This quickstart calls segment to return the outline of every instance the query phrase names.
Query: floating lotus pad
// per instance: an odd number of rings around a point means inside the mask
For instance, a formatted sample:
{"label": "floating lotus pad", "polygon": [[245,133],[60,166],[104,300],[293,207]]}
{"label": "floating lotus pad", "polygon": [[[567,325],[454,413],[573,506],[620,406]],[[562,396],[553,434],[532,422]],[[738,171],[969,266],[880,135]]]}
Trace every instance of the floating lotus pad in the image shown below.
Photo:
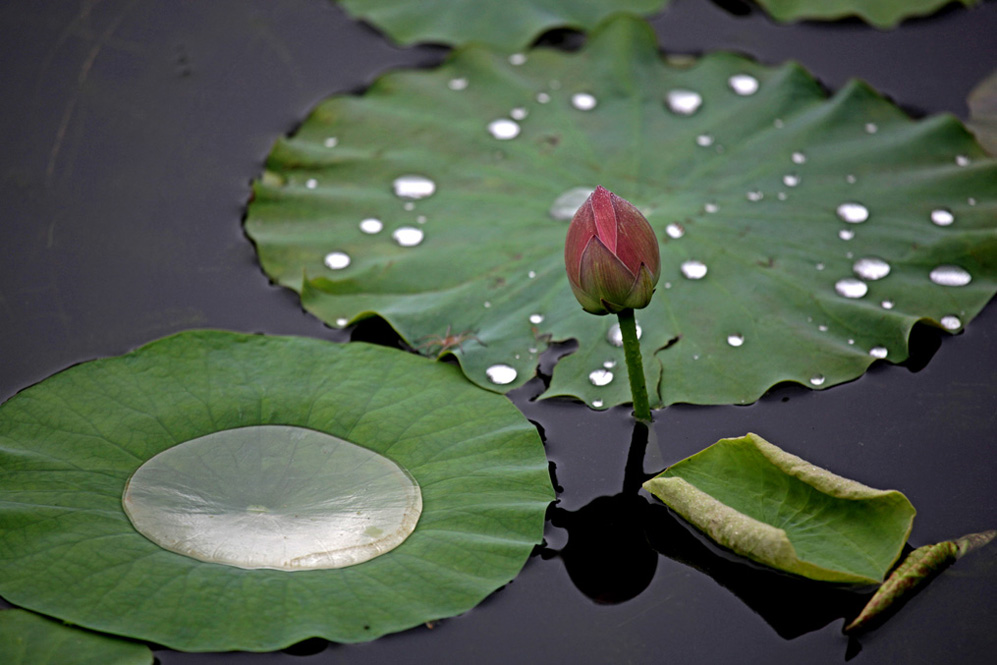
{"label": "floating lotus pad", "polygon": [[[395,350],[363,344],[336,345],[316,340],[191,331],[155,342],[129,354],[75,366],[20,393],[0,407],[0,568],[0,594],[10,602],[92,629],[193,651],[274,650],[313,636],[344,642],[362,641],[468,610],[515,576],[542,535],[545,510],[553,494],[538,432],[506,398],[473,388],[455,367]],[[249,569],[205,562],[166,550],[136,531],[121,505],[126,485],[135,473],[128,495],[135,498],[146,472],[162,478],[154,467],[175,464],[183,471],[173,482],[192,477],[201,496],[227,497],[228,505],[279,512],[356,492],[333,479],[322,497],[308,488],[322,476],[357,469],[355,445],[368,451],[367,461],[387,467],[396,480],[408,473],[421,490],[423,509],[414,531],[391,551],[354,566],[324,570]],[[218,468],[217,489],[205,487],[206,474]],[[298,465],[274,445],[295,447]],[[272,476],[259,480],[259,469],[276,462]],[[129,507],[139,525],[149,514]],[[229,469],[218,466],[228,452],[233,452]],[[287,435],[305,432],[302,441],[289,442]],[[408,485],[401,493],[408,502],[414,495]],[[410,523],[413,514],[405,509],[401,523]],[[394,530],[392,523],[363,525]],[[316,551],[336,550],[325,542]]]}
{"label": "floating lotus pad", "polygon": [[[892,28],[906,18],[929,15],[956,0],[757,0],[776,20],[783,21],[814,20],[834,20],[855,16],[879,28]],[[978,5],[980,0],[957,0],[966,6]]]}
{"label": "floating lotus pad", "polygon": [[131,476],[123,495],[124,510],[138,531],[164,548],[199,560],[254,569],[300,570],[336,568],[362,563],[395,548],[413,532],[422,508],[421,490],[409,474],[390,459],[336,437],[304,428],[269,425],[234,429],[209,434],[168,449],[148,460]]}
{"label": "floating lotus pad", "polygon": [[822,581],[868,584],[881,583],[901,552],[912,527],[915,510],[904,495],[894,490],[877,490],[816,467],[751,433],[741,438],[725,439],[678,463],[643,484],[646,489],[719,544],[756,561],[787,572]]}
{"label": "floating lotus pad", "polygon": [[155,659],[148,646],[129,642],[79,629],[23,610],[2,610],[0,614],[0,652],[4,665],[72,665],[76,664],[111,665],[152,665]]}
{"label": "floating lotus pad", "polygon": [[558,28],[590,29],[612,13],[623,11],[644,14],[655,13],[668,4],[668,0],[422,0],[417,3],[406,0],[338,0],[353,17],[367,21],[385,32],[398,43],[405,44],[424,42],[460,45],[474,42],[511,50],[525,48],[545,31]]}
{"label": "floating lotus pad", "polygon": [[380,314],[412,345],[427,353],[453,352],[470,381],[503,392],[529,380],[548,341],[578,338],[580,350],[557,363],[547,395],[572,395],[604,408],[630,400],[613,318],[584,314],[570,292],[562,259],[568,219],[589,190],[600,183],[640,207],[660,238],[662,275],[650,307],[637,312],[652,406],[679,403],[750,403],[779,381],[794,381],[819,390],[857,378],[876,360],[904,361],[911,327],[922,320],[954,333],[962,330],[997,290],[997,167],[955,117],[941,116],[915,122],[863,84],[852,82],[829,101],[818,83],[796,64],[771,69],[732,54],[713,53],[691,64],[672,64],[662,58],[647,24],[625,16],[603,24],[577,54],[537,48],[512,64],[505,55],[478,48],[465,48],[436,70],[397,72],[381,77],[364,96],[341,95],[321,103],[293,137],[277,142],[245,221],[265,270],[274,280],[300,292],[304,307],[334,326]]}

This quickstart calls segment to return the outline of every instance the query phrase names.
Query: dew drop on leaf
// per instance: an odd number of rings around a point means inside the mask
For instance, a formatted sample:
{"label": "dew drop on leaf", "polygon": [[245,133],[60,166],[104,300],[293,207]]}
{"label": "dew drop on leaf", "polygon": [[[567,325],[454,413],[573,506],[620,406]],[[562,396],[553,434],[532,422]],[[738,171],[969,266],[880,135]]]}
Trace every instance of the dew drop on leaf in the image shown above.
{"label": "dew drop on leaf", "polygon": [[718,212],[719,208],[717,204],[712,202],[707,202],[704,206],[704,212],[711,214]]}
{"label": "dew drop on leaf", "polygon": [[604,362],[603,363],[603,367],[607,369],[611,369],[615,367],[617,365],[617,361],[613,360],[609,360]]}
{"label": "dew drop on leaf", "polygon": [[753,76],[746,74],[739,74],[730,77],[728,80],[728,85],[737,95],[744,96],[749,96],[755,94],[759,88],[759,81]]}
{"label": "dew drop on leaf", "polygon": [[858,279],[852,278],[845,278],[835,283],[835,291],[840,295],[846,298],[855,299],[864,297],[868,291],[868,287],[865,283]]}
{"label": "dew drop on leaf", "polygon": [[666,97],[666,104],[669,110],[677,115],[690,116],[697,112],[703,103],[702,95],[694,91],[681,89],[677,89],[669,92]]}
{"label": "dew drop on leaf", "polygon": [[685,232],[684,228],[681,224],[675,223],[671,223],[666,226],[666,233],[670,238],[675,239],[682,238]]}
{"label": "dew drop on leaf", "polygon": [[326,148],[335,148],[338,144],[338,139],[335,137],[327,137],[323,143]]}
{"label": "dew drop on leaf", "polygon": [[940,320],[941,325],[946,329],[951,331],[960,329],[962,325],[960,318],[954,315],[945,315]]}
{"label": "dew drop on leaf", "polygon": [[697,145],[701,147],[708,147],[714,144],[714,137],[709,134],[702,134],[697,136],[696,141]]}
{"label": "dew drop on leaf", "polygon": [[792,162],[796,164],[802,164],[806,163],[807,159],[806,155],[802,152],[798,151],[792,152],[791,158]]}
{"label": "dew drop on leaf", "polygon": [[345,327],[348,323],[348,319],[342,317],[335,319],[335,325],[340,328]]}
{"label": "dew drop on leaf", "polygon": [[893,301],[889,300],[883,300],[881,303],[881,307],[884,309],[888,310],[892,310],[893,309],[895,305]]}
{"label": "dew drop on leaf", "polygon": [[592,401],[592,406],[596,408],[601,408],[604,404],[603,400],[599,399]]}
{"label": "dew drop on leaf", "polygon": [[489,133],[495,138],[499,140],[509,140],[514,138],[519,135],[521,129],[519,124],[513,120],[504,118],[500,118],[489,123],[487,127]]}
{"label": "dew drop on leaf", "polygon": [[874,134],[878,132],[878,126],[874,123],[869,122],[865,124],[864,128],[867,134]]}
{"label": "dew drop on leaf", "polygon": [[861,223],[867,221],[869,217],[869,211],[865,206],[859,203],[851,202],[847,202],[839,205],[836,210],[838,217],[843,221],[850,223]]}
{"label": "dew drop on leaf", "polygon": [[889,275],[891,268],[889,264],[882,259],[874,257],[866,257],[855,262],[853,266],[853,270],[857,276],[865,280],[874,281],[881,279]]}
{"label": "dew drop on leaf", "polygon": [[435,192],[436,188],[435,182],[425,176],[417,175],[406,175],[396,178],[393,182],[394,194],[400,198],[411,199],[420,199],[425,198],[431,195]]}
{"label": "dew drop on leaf", "polygon": [[516,120],[522,120],[526,118],[528,114],[528,112],[525,108],[521,107],[514,107],[510,112],[510,117]]}
{"label": "dew drop on leaf", "polygon": [[464,78],[454,78],[449,80],[447,85],[450,90],[457,91],[461,91],[465,90],[468,86],[468,79]]}
{"label": "dew drop on leaf", "polygon": [[681,264],[680,269],[682,273],[686,278],[694,280],[702,279],[707,274],[708,270],[707,266],[703,262],[696,260],[687,260]]}
{"label": "dew drop on leaf", "polygon": [[515,368],[504,364],[495,364],[486,369],[486,374],[488,378],[493,384],[500,385],[504,385],[514,382],[518,374]]}
{"label": "dew drop on leaf", "polygon": [[[614,323],[607,333],[606,339],[612,346],[619,347],[623,347],[623,338],[619,323]],[[642,335],[642,328],[638,323],[636,329],[637,338],[640,339]]]}
{"label": "dew drop on leaf", "polygon": [[810,378],[810,383],[815,386],[820,386],[824,384],[826,380],[824,376],[820,374],[816,374]]}
{"label": "dew drop on leaf", "polygon": [[360,222],[359,227],[362,232],[366,234],[378,234],[383,228],[383,223],[380,219],[374,218],[366,218]]}
{"label": "dew drop on leaf", "polygon": [[406,247],[413,247],[418,245],[424,240],[424,232],[420,229],[413,227],[400,227],[393,232],[392,237],[399,246]]}
{"label": "dew drop on leaf", "polygon": [[335,251],[327,254],[324,259],[325,265],[331,270],[340,270],[349,266],[351,262],[350,256],[344,252],[339,251]]}
{"label": "dew drop on leaf", "polygon": [[888,348],[881,346],[875,346],[868,351],[869,355],[874,358],[879,359],[885,359],[888,355]]}
{"label": "dew drop on leaf", "polygon": [[932,270],[929,275],[932,282],[939,285],[956,287],[960,286],[964,286],[970,283],[972,279],[971,275],[964,269],[958,266],[952,265],[941,265]]}
{"label": "dew drop on leaf", "polygon": [[744,343],[744,336],[738,333],[733,334],[727,336],[727,342],[730,346],[735,347],[741,347]]}
{"label": "dew drop on leaf", "polygon": [[933,223],[938,226],[948,226],[954,223],[955,219],[953,213],[946,209],[935,209],[930,213],[930,218]]}
{"label": "dew drop on leaf", "polygon": [[550,102],[550,95],[544,92],[541,92],[536,95],[536,101],[541,104],[546,104]]}
{"label": "dew drop on leaf", "polygon": [[962,167],[966,167],[970,164],[970,160],[968,156],[964,155],[957,155],[955,158],[955,162],[958,166]]}
{"label": "dew drop on leaf", "polygon": [[755,202],[762,200],[764,198],[764,194],[759,190],[751,190],[746,193],[746,197],[748,201]]}
{"label": "dew drop on leaf", "polygon": [[846,183],[851,184],[855,184],[857,181],[857,177],[852,174],[846,174],[845,179]]}
{"label": "dew drop on leaf", "polygon": [[592,94],[586,93],[575,93],[571,99],[572,106],[576,109],[584,111],[589,111],[595,108],[597,104],[597,99]]}
{"label": "dew drop on leaf", "polygon": [[785,186],[790,187],[795,187],[799,185],[800,181],[800,176],[794,173],[790,173],[783,176],[782,180]]}
{"label": "dew drop on leaf", "polygon": [[847,241],[853,239],[855,235],[855,231],[848,229],[843,229],[838,232],[839,239]]}
{"label": "dew drop on leaf", "polygon": [[544,321],[544,315],[536,313],[529,316],[530,323],[537,325]]}
{"label": "dew drop on leaf", "polygon": [[312,178],[307,180],[305,184],[306,188],[311,189],[316,189],[318,185],[318,183],[316,179]]}
{"label": "dew drop on leaf", "polygon": [[610,383],[614,377],[613,372],[606,369],[598,369],[591,372],[588,377],[591,383],[596,386],[604,386]]}
{"label": "dew drop on leaf", "polygon": [[513,53],[508,57],[508,61],[511,65],[516,66],[520,66],[524,65],[527,61],[527,56],[522,53]]}

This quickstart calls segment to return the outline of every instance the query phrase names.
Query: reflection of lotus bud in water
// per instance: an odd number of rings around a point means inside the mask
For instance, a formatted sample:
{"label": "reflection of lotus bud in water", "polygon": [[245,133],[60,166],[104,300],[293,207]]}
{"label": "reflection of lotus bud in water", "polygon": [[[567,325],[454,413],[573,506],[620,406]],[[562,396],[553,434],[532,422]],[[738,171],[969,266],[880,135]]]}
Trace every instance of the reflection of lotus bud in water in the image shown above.
{"label": "reflection of lotus bud in water", "polygon": [[589,197],[576,212],[569,227],[565,249],[565,260],[568,279],[575,296],[587,312],[600,315],[647,307],[660,274],[660,262],[658,242],[649,223],[635,206],[600,186]]}

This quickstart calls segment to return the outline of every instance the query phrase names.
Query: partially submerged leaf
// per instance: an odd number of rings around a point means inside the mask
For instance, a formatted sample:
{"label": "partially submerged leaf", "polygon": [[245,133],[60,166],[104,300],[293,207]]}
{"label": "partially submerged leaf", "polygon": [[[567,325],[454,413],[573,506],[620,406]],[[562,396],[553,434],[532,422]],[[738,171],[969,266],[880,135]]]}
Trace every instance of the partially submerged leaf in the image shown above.
{"label": "partially submerged leaf", "polygon": [[892,28],[906,18],[930,15],[944,6],[957,1],[968,7],[979,4],[980,0],[757,0],[758,4],[765,8],[774,19],[784,22],[802,20],[833,20],[851,17],[858,17],[870,24],[880,28]]}
{"label": "partially submerged leaf", "polygon": [[945,115],[915,122],[859,81],[851,83],[829,100],[815,80],[794,63],[772,69],[735,55],[716,53],[680,67],[662,58],[646,23],[622,16],[601,26],[577,54],[537,48],[520,65],[491,50],[467,47],[436,70],[395,72],[380,78],[364,96],[338,96],[321,103],[293,137],[277,142],[250,206],[246,225],[265,270],[275,281],[300,292],[305,308],[338,327],[376,315],[385,318],[413,347],[450,336],[463,341],[449,348],[470,380],[487,389],[505,391],[528,381],[547,342],[577,338],[580,350],[557,363],[547,396],[570,395],[604,408],[630,401],[617,328],[611,317],[590,317],[574,300],[564,271],[563,250],[569,219],[590,191],[601,183],[641,208],[661,241],[661,278],[650,306],[637,312],[652,407],[679,402],[711,404],[752,402],[778,382],[793,381],[819,390],[857,378],[878,358],[900,363],[908,357],[908,335],[918,321],[959,332],[997,292],[997,168],[956,119]]}
{"label": "partially submerged leaf", "polygon": [[421,42],[462,45],[474,42],[509,50],[526,48],[543,33],[551,29],[566,28],[589,30],[610,14],[623,11],[641,14],[650,14],[661,10],[670,0],[419,0],[338,0],[350,15],[368,22],[387,33],[396,42],[406,45]]}
{"label": "partially submerged leaf", "polygon": [[30,612],[15,609],[0,611],[0,654],[4,665],[152,665],[155,657],[147,646],[76,628]]}
{"label": "partially submerged leaf", "polygon": [[997,531],[992,531],[970,534],[954,541],[947,541],[921,547],[911,552],[901,565],[897,567],[880,587],[855,619],[844,628],[845,633],[856,633],[868,629],[873,622],[882,617],[897,603],[906,599],[918,588],[970,551],[985,546],[997,536]]}
{"label": "partially submerged leaf", "polygon": [[[13,603],[93,629],[193,651],[274,650],[314,636],[342,642],[362,641],[468,610],[517,574],[542,534],[546,506],[553,497],[546,460],[537,431],[506,398],[473,388],[455,367],[398,351],[359,343],[340,345],[314,340],[202,331],[184,333],[155,342],[127,355],[78,365],[20,393],[0,407],[0,569],[0,595]],[[215,433],[257,426],[304,428],[342,439],[390,460],[418,482],[424,506],[416,529],[395,549],[357,565],[329,570],[253,570],[205,562],[161,548],[133,528],[121,505],[126,482],[144,462],[175,446]],[[229,500],[249,513],[282,508],[271,492],[280,482],[251,482],[248,470],[242,487],[220,481]],[[233,467],[270,465],[293,499],[307,469],[290,473],[279,456],[246,454],[229,448]],[[312,491],[298,507],[314,503]]]}
{"label": "partially submerged leaf", "polygon": [[877,490],[820,469],[751,433],[741,438],[725,439],[678,463],[643,484],[646,489],[719,544],[762,564],[816,580],[863,584],[880,583],[898,557],[911,530],[915,509],[901,492],[890,490]]}
{"label": "partially submerged leaf", "polygon": [[968,125],[982,146],[992,155],[997,155],[997,69],[992,74],[977,85],[970,94],[967,100],[970,114]]}

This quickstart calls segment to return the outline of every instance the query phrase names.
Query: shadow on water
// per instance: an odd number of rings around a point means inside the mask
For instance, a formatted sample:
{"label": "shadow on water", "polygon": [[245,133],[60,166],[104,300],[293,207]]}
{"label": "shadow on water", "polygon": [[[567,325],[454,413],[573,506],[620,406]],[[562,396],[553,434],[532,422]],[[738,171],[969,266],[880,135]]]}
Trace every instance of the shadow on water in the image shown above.
{"label": "shadow on water", "polygon": [[[838,619],[850,619],[857,615],[872,594],[872,589],[818,582],[776,571],[753,563],[710,542],[663,504],[653,503],[638,493],[643,482],[653,475],[642,469],[648,441],[648,427],[641,423],[635,423],[621,492],[611,496],[600,496],[578,510],[568,511],[553,505],[548,514],[551,524],[567,531],[567,542],[559,549],[544,548],[540,553],[544,559],[560,558],[571,580],[583,594],[599,604],[617,604],[635,598],[649,586],[655,574],[659,556],[664,556],[705,573],[731,592],[761,617],[783,638],[789,640],[819,629]],[[857,642],[850,649],[859,649]]]}

